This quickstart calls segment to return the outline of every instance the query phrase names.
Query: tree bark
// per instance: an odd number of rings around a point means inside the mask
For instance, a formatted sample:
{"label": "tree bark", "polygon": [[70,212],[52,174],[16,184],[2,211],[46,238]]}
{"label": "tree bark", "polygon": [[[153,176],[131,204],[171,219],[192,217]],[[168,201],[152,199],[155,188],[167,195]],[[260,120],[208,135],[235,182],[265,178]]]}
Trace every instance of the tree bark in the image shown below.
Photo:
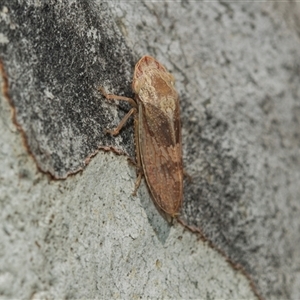
{"label": "tree bark", "polygon": [[[300,237],[299,233],[300,223],[300,103],[299,4],[290,2],[282,4],[262,3],[194,2],[184,1],[180,3],[160,2],[40,1],[0,0],[1,117],[0,132],[0,223],[0,295],[9,298],[155,298],[294,299],[300,298]],[[191,183],[186,182],[182,217],[193,232],[188,231],[180,224],[169,225],[156,210],[143,180],[136,198],[131,195],[135,180],[135,168],[128,164],[127,157],[134,157],[133,127],[130,121],[116,138],[105,135],[105,128],[113,128],[130,108],[127,104],[106,101],[98,91],[100,85],[111,93],[132,97],[131,85],[134,63],[145,53],[154,56],[174,75],[180,98],[185,169],[193,179]]]}

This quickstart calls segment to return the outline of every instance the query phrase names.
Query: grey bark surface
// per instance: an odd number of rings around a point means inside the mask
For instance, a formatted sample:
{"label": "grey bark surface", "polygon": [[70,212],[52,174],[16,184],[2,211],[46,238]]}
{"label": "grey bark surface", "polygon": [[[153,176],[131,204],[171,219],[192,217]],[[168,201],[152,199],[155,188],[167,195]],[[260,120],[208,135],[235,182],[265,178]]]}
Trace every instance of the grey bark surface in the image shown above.
{"label": "grey bark surface", "polygon": [[5,98],[1,97],[0,106],[1,165],[0,206],[1,233],[0,262],[0,294],[2,299],[123,299],[146,298],[197,299],[201,298],[256,299],[247,280],[241,272],[236,272],[217,252],[178,225],[170,227],[157,212],[153,205],[145,184],[141,186],[138,197],[131,196],[136,173],[123,157],[101,152],[93,159],[83,173],[72,176],[63,181],[54,181],[40,172],[22,144],[22,136],[12,123],[10,106]]}
{"label": "grey bark surface", "polygon": [[[40,1],[22,1],[0,0],[0,54],[2,70],[2,85],[0,138],[1,154],[0,202],[1,208],[0,295],[9,298],[120,298],[145,297],[158,298],[244,299],[255,298],[255,293],[267,299],[298,299],[300,295],[300,65],[300,28],[299,24],[300,6],[296,3],[275,4],[269,3],[194,2],[184,1],[180,3],[160,2]],[[175,77],[180,98],[185,169],[193,177],[193,182],[185,185],[183,215],[186,223],[199,229],[210,242],[202,242],[197,235],[184,230],[179,224],[170,227],[156,211],[144,182],[136,198],[131,196],[136,170],[126,162],[126,157],[100,151],[112,148],[134,157],[133,129],[130,122],[115,139],[104,134],[104,129],[114,127],[130,107],[126,104],[107,103],[97,90],[98,85],[115,94],[132,96],[130,85],[135,61],[144,54],[155,56]]]}

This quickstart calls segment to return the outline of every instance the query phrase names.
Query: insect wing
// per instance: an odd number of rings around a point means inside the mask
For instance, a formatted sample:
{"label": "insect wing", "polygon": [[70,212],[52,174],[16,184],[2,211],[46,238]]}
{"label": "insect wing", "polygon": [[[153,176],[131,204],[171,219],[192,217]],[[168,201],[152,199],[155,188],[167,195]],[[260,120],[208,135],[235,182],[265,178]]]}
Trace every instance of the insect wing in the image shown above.
{"label": "insect wing", "polygon": [[173,217],[177,215],[181,207],[183,195],[183,178],[182,159],[181,132],[179,106],[178,99],[174,99],[175,103],[175,109],[174,113],[171,117],[162,110],[153,105],[139,101],[139,145],[144,175],[155,202],[162,210]]}

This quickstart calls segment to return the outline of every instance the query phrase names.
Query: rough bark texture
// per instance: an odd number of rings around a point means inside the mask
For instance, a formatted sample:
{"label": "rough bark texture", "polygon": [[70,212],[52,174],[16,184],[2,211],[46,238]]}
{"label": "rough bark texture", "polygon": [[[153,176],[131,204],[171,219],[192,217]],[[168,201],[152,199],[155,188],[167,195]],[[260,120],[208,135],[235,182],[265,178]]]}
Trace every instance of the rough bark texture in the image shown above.
{"label": "rough bark texture", "polygon": [[[10,298],[83,298],[131,297],[212,298],[249,299],[256,294],[269,299],[287,298],[300,299],[300,100],[300,47],[299,4],[204,2],[152,2],[48,1],[32,1],[0,0],[0,46],[2,93],[1,104],[0,146],[1,175],[0,180],[0,241],[0,295]],[[196,226],[210,242],[204,243],[178,225],[170,228],[154,209],[146,187],[142,185],[137,198],[131,196],[136,170],[127,164],[126,157],[100,151],[94,159],[89,160],[98,150],[112,147],[122,153],[134,156],[133,131],[130,122],[116,139],[106,136],[103,129],[115,126],[129,107],[120,103],[121,111],[97,93],[97,86],[104,86],[109,92],[131,96],[130,83],[135,61],[143,54],[152,54],[174,74],[181,101],[185,168],[194,180],[186,185],[182,215],[190,226]],[[58,182],[55,178],[68,178]],[[80,174],[67,176],[82,170]]]}
{"label": "rough bark texture", "polygon": [[96,88],[100,85],[107,86],[116,93],[125,93],[130,94],[130,84],[133,62],[131,52],[125,44],[121,35],[117,32],[106,3],[96,5],[93,1],[47,1],[47,5],[43,3],[30,4],[30,0],[21,4],[17,1],[1,1],[8,11],[3,13],[2,26],[2,34],[7,37],[9,42],[2,45],[2,57],[9,80],[11,101],[16,110],[16,120],[23,130],[29,149],[41,170],[49,173],[56,178],[65,178],[69,173],[73,173],[85,166],[85,159],[102,145],[115,145],[120,151],[133,153],[133,146],[131,142],[122,143],[122,137],[130,141],[130,130],[124,131],[122,135],[116,139],[104,134],[104,129],[110,121],[115,123],[116,115],[112,115],[113,106],[109,105],[104,101]]}

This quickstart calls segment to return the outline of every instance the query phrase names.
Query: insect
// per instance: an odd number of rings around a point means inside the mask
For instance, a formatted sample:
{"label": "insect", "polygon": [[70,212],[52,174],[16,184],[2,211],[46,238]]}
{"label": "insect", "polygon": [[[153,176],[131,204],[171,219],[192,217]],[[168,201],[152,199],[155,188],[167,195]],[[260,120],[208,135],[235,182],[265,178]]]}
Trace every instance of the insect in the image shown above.
{"label": "insect", "polygon": [[145,178],[149,189],[152,195],[154,203],[160,210],[173,218],[179,215],[183,199],[183,173],[181,129],[179,99],[176,91],[174,87],[174,77],[157,60],[150,56],[143,56],[136,64],[133,77],[132,88],[135,95],[134,99],[106,93],[102,87],[98,88],[107,99],[112,99],[126,101],[133,106],[115,129],[106,131],[112,135],[117,135],[129,118],[133,115],[134,119],[137,172],[137,178],[133,194],[135,195],[143,175]]}

